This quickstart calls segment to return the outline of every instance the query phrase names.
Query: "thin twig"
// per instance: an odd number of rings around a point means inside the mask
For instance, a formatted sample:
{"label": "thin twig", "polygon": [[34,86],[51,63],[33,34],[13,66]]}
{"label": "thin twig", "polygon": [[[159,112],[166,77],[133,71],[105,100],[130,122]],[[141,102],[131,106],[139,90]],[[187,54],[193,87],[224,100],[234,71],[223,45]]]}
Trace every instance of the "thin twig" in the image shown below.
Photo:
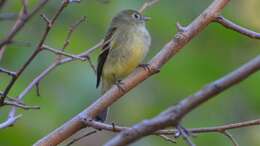
{"label": "thin twig", "polygon": [[[241,122],[229,124],[224,124],[226,125],[208,127],[198,128],[194,128],[186,129],[190,132],[195,134],[202,133],[221,132],[228,130],[230,130],[240,128],[255,126],[260,125],[260,119],[255,119],[257,120],[252,120]],[[127,127],[115,125],[114,126],[110,124],[103,123],[92,120],[86,120],[83,122],[87,122],[85,124],[91,127],[96,129],[100,129],[112,132],[120,132],[125,130],[129,130],[130,127]],[[175,135],[178,131],[174,129],[169,129],[167,130],[159,130],[154,132],[155,135]]]}
{"label": "thin twig", "polygon": [[62,49],[56,49],[49,47],[51,46],[43,45],[42,48],[43,49],[47,50],[54,53],[58,55],[62,55],[68,57],[76,59],[83,61],[87,61],[85,60],[88,58],[80,57],[77,55],[72,54],[62,51]]}
{"label": "thin twig", "polygon": [[165,135],[161,135],[163,134],[159,135],[158,136],[165,140],[173,143],[178,143],[175,141],[176,140]]}
{"label": "thin twig", "polygon": [[232,142],[233,146],[239,146],[239,145],[235,139],[232,135],[232,134],[227,131],[222,131],[224,132],[220,132],[227,137],[227,139],[228,137],[231,142]]}
{"label": "thin twig", "polygon": [[[80,2],[78,1],[74,1],[64,0],[59,8],[50,21],[46,21],[47,25],[43,35],[35,50],[29,58],[17,72],[16,76],[12,78],[12,79],[9,83],[1,96],[1,100],[0,100],[2,104],[3,105],[8,93],[16,81],[23,72],[34,59],[37,55],[38,53],[42,51],[42,46],[46,39],[51,29],[58,17],[62,12],[67,5],[72,2]],[[7,127],[15,123],[17,119],[13,120],[16,114],[16,107],[12,107],[8,115],[8,119],[0,125],[2,125],[2,127],[0,129],[3,128]],[[38,83],[41,80],[34,82],[33,86],[29,88],[31,89],[27,89],[23,92],[17,97],[17,100],[22,100],[23,96],[32,89],[31,88]],[[13,27],[18,30],[15,31],[10,33],[12,34],[8,37],[6,38],[10,41],[11,41],[13,36],[11,35],[15,35],[19,30],[22,26],[20,27],[20,24],[24,25],[22,24],[27,21],[25,20],[21,22],[23,23],[19,23],[19,26],[15,27],[17,26]],[[52,67],[52,66],[46,69],[45,72],[49,72],[50,71],[57,65],[61,63],[62,62],[56,62],[53,66],[53,68]],[[68,60],[61,60],[67,62],[65,61],[71,60],[66,58]],[[43,3],[48,2],[46,1],[42,1]],[[36,11],[40,8],[33,10]],[[30,13],[28,18],[29,19],[30,17]],[[48,19],[44,19],[45,21]],[[1,41],[0,46],[2,43]],[[25,19],[28,17],[24,18]],[[48,17],[43,17],[46,18]]]}
{"label": "thin twig", "polygon": [[260,33],[255,32],[251,30],[238,25],[227,19],[222,16],[218,16],[220,17],[217,17],[214,21],[222,25],[226,28],[230,29],[246,36],[250,38],[256,39],[260,39]]}
{"label": "thin twig", "polygon": [[[77,60],[74,58],[68,57],[63,59],[58,62],[55,62],[47,67],[44,71],[37,76],[33,80],[19,95],[16,100],[21,101],[29,91],[31,91],[33,87],[45,77],[53,70],[60,65],[71,62]],[[86,51],[78,55],[78,57],[87,57],[94,51],[102,45],[103,40],[102,40],[96,44],[92,47],[88,49],[86,49]],[[1,124],[0,125],[5,125],[7,126],[2,126],[2,128],[6,128],[7,127],[11,124],[12,125],[17,121],[15,120],[11,120],[7,119],[7,121],[6,121]],[[14,106],[9,113],[9,117],[14,117],[16,113],[16,109]],[[9,124],[4,124],[7,123]]]}
{"label": "thin twig", "polygon": [[98,131],[94,130],[92,131],[91,131],[79,137],[74,139],[67,144],[66,146],[70,146],[75,143],[84,138],[96,133]]}
{"label": "thin twig", "polygon": [[[19,17],[9,33],[8,34],[4,39],[0,41],[0,51],[2,47],[7,44],[11,42],[14,37],[23,27],[31,18],[32,17],[43,7],[44,7],[44,5],[50,0],[40,0],[37,6],[33,9],[31,13],[25,16],[21,17]],[[1,4],[0,6],[1,8]]]}
{"label": "thin twig", "polygon": [[12,106],[26,110],[33,109],[40,109],[40,107],[38,106],[30,106],[26,105],[16,102],[5,100],[4,103],[4,105],[8,105]]}
{"label": "thin twig", "polygon": [[0,124],[0,129],[1,129],[12,126],[13,124],[14,123],[15,123],[17,119],[21,118],[22,115],[21,114],[17,116],[14,116],[8,117],[8,119],[4,122]]}
{"label": "thin twig", "polygon": [[153,5],[159,2],[161,0],[145,0],[147,1],[143,4],[139,10],[140,13],[142,13],[147,9]]}
{"label": "thin twig", "polygon": [[36,92],[37,96],[38,96],[42,95],[40,93],[40,81],[35,84]]}
{"label": "thin twig", "polygon": [[10,71],[6,69],[0,67],[0,72],[4,73],[10,76],[15,77],[16,76],[16,72]]}
{"label": "thin twig", "polygon": [[79,25],[85,21],[86,21],[86,17],[84,16],[82,17],[75,23],[70,26],[67,37],[66,38],[64,44],[62,48],[62,51],[64,51],[64,50],[69,44],[72,34]]}
{"label": "thin twig", "polygon": [[46,28],[35,50],[29,58],[22,66],[17,72],[16,76],[12,78],[12,79],[7,86],[4,91],[3,95],[1,97],[0,101],[0,105],[4,103],[4,100],[7,95],[13,86],[14,84],[20,76],[29,65],[34,59],[42,50],[42,46],[44,43],[53,25],[66,6],[68,5],[69,1],[65,0],[64,0],[60,7],[54,15],[50,21],[46,21],[46,20],[47,19],[43,19],[45,20],[47,24]]}

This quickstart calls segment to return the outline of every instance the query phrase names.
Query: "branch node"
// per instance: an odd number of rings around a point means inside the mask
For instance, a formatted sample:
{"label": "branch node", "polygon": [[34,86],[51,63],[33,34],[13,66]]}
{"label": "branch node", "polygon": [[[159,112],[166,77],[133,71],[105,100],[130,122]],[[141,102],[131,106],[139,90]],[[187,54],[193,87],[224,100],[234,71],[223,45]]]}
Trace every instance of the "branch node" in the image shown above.
{"label": "branch node", "polygon": [[239,145],[236,140],[232,135],[232,134],[225,130],[221,132],[223,134],[232,142],[233,146],[239,146]]}
{"label": "branch node", "polygon": [[177,31],[181,32],[185,32],[187,29],[187,28],[183,26],[178,22],[176,24]]}
{"label": "branch node", "polygon": [[48,27],[52,27],[52,25],[51,20],[44,14],[39,15],[41,16],[46,23]]}

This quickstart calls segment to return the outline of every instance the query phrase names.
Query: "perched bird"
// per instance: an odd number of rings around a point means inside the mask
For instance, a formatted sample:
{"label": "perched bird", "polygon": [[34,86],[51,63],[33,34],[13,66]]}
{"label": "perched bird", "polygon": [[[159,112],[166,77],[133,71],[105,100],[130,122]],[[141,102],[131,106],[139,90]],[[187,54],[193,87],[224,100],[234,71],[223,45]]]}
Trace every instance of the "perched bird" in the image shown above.
{"label": "perched bird", "polygon": [[[102,81],[101,90],[102,94],[112,87],[115,84],[127,76],[142,62],[146,55],[149,49],[151,42],[151,38],[149,33],[146,28],[145,23],[150,18],[144,16],[135,10],[124,10],[120,12],[113,18],[104,40],[102,47],[102,51],[98,58],[97,75],[97,82],[96,86],[97,88]],[[99,116],[95,118],[100,121],[105,121],[107,113],[107,110],[104,110]]]}

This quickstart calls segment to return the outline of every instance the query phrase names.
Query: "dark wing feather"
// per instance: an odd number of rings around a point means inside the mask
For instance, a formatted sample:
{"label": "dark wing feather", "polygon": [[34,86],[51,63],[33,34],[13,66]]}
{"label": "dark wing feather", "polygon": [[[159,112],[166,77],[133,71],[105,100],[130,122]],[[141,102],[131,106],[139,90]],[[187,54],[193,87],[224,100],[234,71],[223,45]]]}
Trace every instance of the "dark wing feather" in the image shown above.
{"label": "dark wing feather", "polygon": [[111,46],[110,41],[111,43],[111,39],[116,29],[115,26],[114,28],[110,28],[107,33],[106,38],[105,36],[104,42],[102,46],[102,51],[98,58],[97,74],[97,78],[96,87],[97,89],[98,87],[99,86],[102,74],[103,67],[106,61],[108,55],[111,48],[110,48]]}

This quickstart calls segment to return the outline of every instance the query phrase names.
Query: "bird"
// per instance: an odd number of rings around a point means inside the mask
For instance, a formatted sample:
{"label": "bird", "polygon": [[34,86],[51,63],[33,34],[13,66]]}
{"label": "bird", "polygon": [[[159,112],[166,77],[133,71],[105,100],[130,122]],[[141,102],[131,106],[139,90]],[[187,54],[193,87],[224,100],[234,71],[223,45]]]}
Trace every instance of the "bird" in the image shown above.
{"label": "bird", "polygon": [[[151,43],[151,37],[146,27],[146,23],[150,18],[143,15],[137,11],[130,9],[120,11],[115,17],[114,15],[106,34],[101,48],[101,52],[98,58],[97,73],[97,78],[96,87],[98,88],[101,81],[101,94],[103,94],[113,86],[114,84],[121,83],[121,80],[129,75],[134,69],[140,65],[146,56],[149,50]],[[107,116],[107,108],[97,116],[96,120],[104,122]]]}

